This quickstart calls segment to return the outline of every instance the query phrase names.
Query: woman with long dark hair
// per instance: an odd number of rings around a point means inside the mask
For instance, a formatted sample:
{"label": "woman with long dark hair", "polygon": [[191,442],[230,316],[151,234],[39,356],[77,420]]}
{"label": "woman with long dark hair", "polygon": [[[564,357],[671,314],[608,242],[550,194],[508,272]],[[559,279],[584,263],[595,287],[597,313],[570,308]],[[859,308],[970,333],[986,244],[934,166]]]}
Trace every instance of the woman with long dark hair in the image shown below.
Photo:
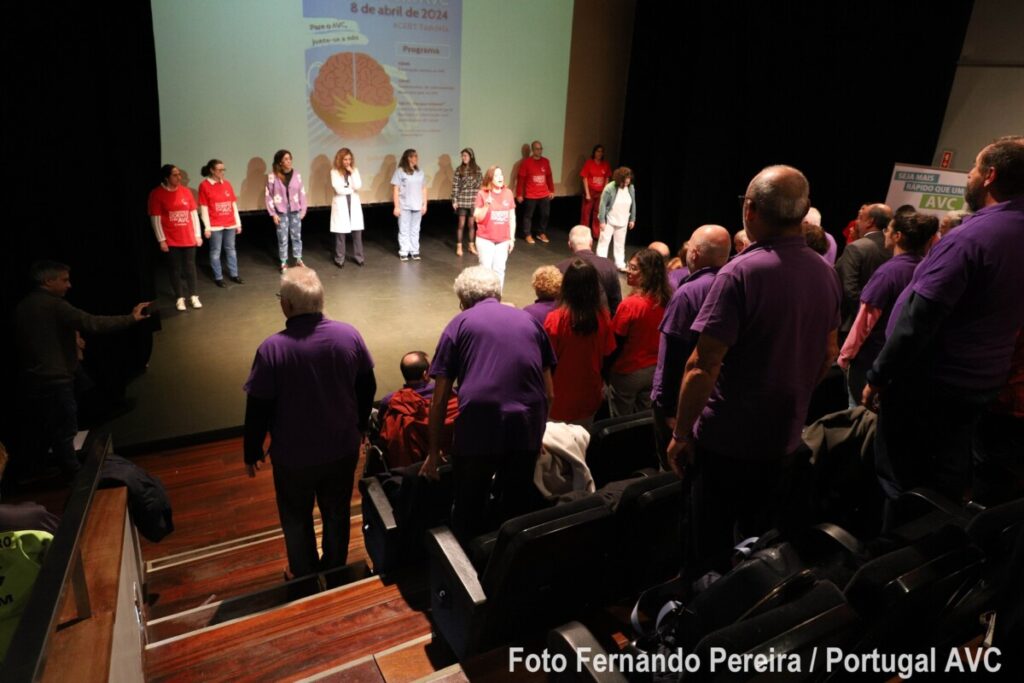
{"label": "woman with long dark hair", "polygon": [[572,261],[563,276],[559,306],[546,317],[544,328],[550,339],[558,361],[554,374],[554,399],[549,419],[586,425],[590,424],[603,399],[602,365],[605,359],[616,347],[608,310],[602,302],[600,281],[596,268],[578,257]]}
{"label": "woman with long dark hair", "polygon": [[229,278],[237,284],[244,284],[239,274],[235,238],[242,230],[236,195],[231,184],[225,178],[225,165],[220,159],[211,159],[201,170],[201,174],[206,180],[200,183],[199,192],[199,209],[202,220],[206,227],[204,234],[209,242],[210,248],[209,258],[214,280],[218,287],[225,287],[221,262],[221,250],[225,253]]}
{"label": "woman with long dark hair", "polygon": [[307,200],[300,173],[294,170],[292,156],[288,150],[282,149],[276,152],[273,159],[272,173],[268,175],[266,190],[266,207],[276,226],[280,261],[280,269],[283,273],[287,267],[289,256],[289,240],[296,266],[303,267],[301,223],[307,212]]}
{"label": "woman with long dark hair", "polygon": [[476,196],[482,185],[482,172],[476,161],[474,151],[468,147],[460,152],[461,163],[454,173],[452,183],[452,206],[457,216],[457,237],[456,256],[463,256],[462,244],[464,228],[468,226],[468,243],[470,252],[476,255],[474,205]]}
{"label": "woman with long dark hair", "polygon": [[186,296],[194,309],[202,308],[196,289],[195,251],[202,243],[196,202],[188,188],[182,182],[182,173],[176,165],[166,164],[160,170],[161,184],[149,193],[148,210],[155,235],[161,250],[168,254],[171,285],[176,301],[176,310],[186,311]]}
{"label": "woman with long dark hair", "polygon": [[418,168],[418,153],[413,149],[406,149],[392,177],[394,214],[398,221],[399,258],[403,261],[420,260],[420,247],[419,240],[421,219],[428,209],[427,190],[424,173]]}
{"label": "woman with long dark hair", "polygon": [[353,260],[359,267],[364,264],[362,237],[364,222],[359,192],[362,186],[360,173],[355,165],[353,154],[349,148],[343,147],[336,153],[330,175],[333,189],[335,193],[331,207],[330,231],[336,234],[334,264],[340,268],[344,268],[346,256],[346,236],[351,234],[353,246]]}
{"label": "woman with long dark hair", "polygon": [[663,257],[654,249],[642,249],[632,256],[627,266],[627,284],[634,289],[619,305],[612,323],[612,328],[617,340],[617,350],[609,369],[608,380],[609,407],[611,416],[626,415],[648,409],[651,405],[650,395],[655,368],[657,364],[660,332],[659,328],[672,293],[668,281]]}
{"label": "woman with long dark hair", "polygon": [[595,240],[599,237],[600,229],[600,223],[598,219],[598,203],[605,186],[611,178],[612,174],[609,162],[605,160],[605,149],[603,145],[597,143],[592,150],[591,157],[585,163],[580,172],[580,176],[583,182],[583,190],[584,194],[582,203],[580,224],[590,227]]}

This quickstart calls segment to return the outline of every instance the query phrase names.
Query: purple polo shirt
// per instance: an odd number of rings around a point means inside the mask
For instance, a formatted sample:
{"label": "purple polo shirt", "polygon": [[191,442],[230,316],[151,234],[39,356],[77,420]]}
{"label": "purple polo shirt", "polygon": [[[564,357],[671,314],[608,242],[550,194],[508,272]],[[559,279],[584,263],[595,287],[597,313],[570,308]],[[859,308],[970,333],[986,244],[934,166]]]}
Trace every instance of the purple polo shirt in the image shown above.
{"label": "purple polo shirt", "polygon": [[729,347],[712,393],[693,431],[700,445],[712,452],[738,459],[752,460],[774,458],[793,452],[799,446],[810,399],[826,360],[828,334],[839,327],[842,293],[837,274],[798,236],[758,241],[720,269],[691,330],[709,335]]}
{"label": "purple polo shirt", "polygon": [[685,265],[668,273],[668,281],[670,286],[673,290],[677,290],[682,283],[690,274],[688,269]]}
{"label": "purple polo shirt", "polygon": [[525,306],[522,310],[533,316],[543,327],[544,321],[549,313],[557,308],[558,302],[554,300],[538,300],[532,304]]}
{"label": "purple polo shirt", "polygon": [[917,268],[910,285],[913,292],[951,309],[935,337],[931,374],[933,379],[948,385],[973,390],[988,390],[1000,388],[1007,378],[1017,333],[1024,323],[1024,197],[986,207],[964,219],[962,225],[941,239]]}
{"label": "purple polo shirt", "polygon": [[863,344],[855,359],[858,366],[870,368],[885,343],[890,317],[897,299],[909,283],[917,266],[922,261],[921,256],[903,253],[895,256],[884,263],[874,272],[862,291],[860,301],[884,312]]}
{"label": "purple polo shirt", "polygon": [[276,401],[270,429],[271,439],[270,454],[273,462],[288,467],[302,467],[357,457],[362,435],[358,428],[358,411],[355,390],[356,376],[373,370],[373,360],[360,334],[349,324],[330,320],[318,313],[293,316],[287,320],[286,329],[269,337],[259,346],[244,390],[252,397]]}
{"label": "purple polo shirt", "polygon": [[834,266],[837,255],[837,244],[835,239],[829,232],[824,231],[825,236],[829,246],[826,252],[822,257],[830,266]]}
{"label": "purple polo shirt", "polygon": [[[702,268],[681,281],[667,306],[659,329],[660,333],[658,359],[653,378],[651,394],[651,401],[662,409],[671,418],[676,411],[679,389],[685,367],[685,363],[695,347],[699,335],[691,329],[719,268]],[[668,355],[675,361],[665,364]]]}
{"label": "purple polo shirt", "polygon": [[454,451],[461,455],[494,455],[513,452],[539,452],[548,414],[548,406],[543,371],[556,365],[555,355],[543,327],[527,312],[500,304],[497,299],[487,298],[453,318],[441,334],[430,370],[431,376],[445,376],[458,382],[459,415],[455,424]]}

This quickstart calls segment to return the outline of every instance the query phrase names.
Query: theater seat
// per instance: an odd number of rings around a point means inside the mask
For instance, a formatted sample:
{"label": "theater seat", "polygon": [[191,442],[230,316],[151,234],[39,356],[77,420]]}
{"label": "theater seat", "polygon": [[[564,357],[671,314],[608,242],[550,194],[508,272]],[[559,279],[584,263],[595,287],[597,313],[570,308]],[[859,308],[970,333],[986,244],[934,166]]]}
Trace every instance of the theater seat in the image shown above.
{"label": "theater seat", "polygon": [[622,595],[639,592],[643,588],[668,579],[680,571],[682,556],[680,530],[679,526],[682,512],[683,490],[682,482],[674,473],[666,472],[632,480],[624,489],[620,498],[614,506],[617,543],[612,558],[613,566],[617,568],[612,574],[617,584],[611,589],[615,594]]}
{"label": "theater seat", "polygon": [[479,572],[447,526],[428,531],[428,546],[432,617],[438,630],[460,660],[505,642],[515,634],[562,621],[601,597],[601,589],[606,579],[608,547],[614,542],[611,510],[598,496],[590,496],[573,502],[541,510],[506,521],[499,531],[485,568]]}
{"label": "theater seat", "polygon": [[628,478],[634,473],[642,469],[659,467],[654,437],[653,417],[651,411],[644,411],[639,413],[596,421],[590,430],[591,436],[586,455],[586,462],[598,488],[613,482]]}
{"label": "theater seat", "polygon": [[[594,665],[594,659],[598,656],[606,655],[607,651],[584,625],[576,620],[563,625],[549,632],[547,638],[547,648],[551,655],[563,655],[568,664],[564,671],[555,671],[549,674],[548,679],[549,683],[627,683],[627,677],[620,673],[599,668]],[[580,657],[580,653],[587,653],[586,657]]]}

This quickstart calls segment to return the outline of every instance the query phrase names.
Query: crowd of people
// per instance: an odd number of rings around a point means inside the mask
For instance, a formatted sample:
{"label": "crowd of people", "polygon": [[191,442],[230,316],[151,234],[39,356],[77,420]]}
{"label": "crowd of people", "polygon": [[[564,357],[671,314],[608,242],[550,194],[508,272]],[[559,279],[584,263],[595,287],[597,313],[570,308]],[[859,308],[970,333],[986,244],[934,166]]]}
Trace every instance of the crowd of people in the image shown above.
{"label": "crowd of people", "polygon": [[[452,186],[461,248],[464,229],[481,263],[463,270],[453,285],[462,311],[445,326],[432,357],[415,350],[401,360],[407,387],[430,413],[420,474],[434,479],[443,460],[453,463],[453,530],[464,540],[538,504],[532,470],[548,421],[590,426],[599,415],[619,416],[652,409],[662,462],[688,480],[686,563],[693,572],[724,566],[736,540],[807,520],[794,489],[808,460],[802,438],[813,391],[837,361],[845,373],[850,401],[878,412],[875,467],[888,501],[914,486],[930,486],[958,502],[985,478],[1007,489],[1020,480],[1024,409],[1024,138],[1007,136],[980,150],[968,177],[965,212],[940,220],[909,207],[864,204],[841,252],[810,203],[809,180],[790,165],[766,167],[751,180],[742,199],[742,229],[735,234],[719,224],[698,226],[673,258],[668,246],[657,242],[626,259],[620,237],[636,220],[630,170],[622,167],[609,176],[600,146],[584,169],[584,221],[569,232],[570,257],[532,273],[537,300],[521,309],[501,302],[506,259],[515,244],[516,202],[522,202],[525,239],[546,241],[550,169],[537,142],[514,195],[497,166],[481,174],[472,150],[465,149]],[[280,303],[287,327],[258,347],[247,388],[245,464],[255,477],[269,431],[279,509],[292,573],[300,574],[345,564],[352,479],[376,389],[373,359],[358,330],[323,316],[324,291],[316,272],[302,265],[299,227],[307,206],[301,181],[283,149],[268,180],[267,205],[279,225],[282,273]],[[64,303],[68,267],[51,264],[33,271],[40,289],[18,309],[27,322],[46,318],[58,328],[48,357],[29,361],[40,382],[36,393],[56,420],[68,420],[64,387],[74,369],[72,329],[117,329],[145,316],[143,305],[120,319],[96,320]],[[154,230],[171,256],[177,291],[198,307],[186,265],[202,234],[191,195],[180,192],[180,171],[166,166],[165,184],[153,192]],[[418,258],[418,224],[428,205],[415,150],[406,150],[393,181],[401,258]],[[359,178],[350,149],[341,149],[334,160],[332,229],[338,236],[337,259],[345,263],[345,234],[353,234],[354,259],[361,264]],[[211,159],[203,215],[207,235],[240,229],[230,185],[223,189],[223,164]],[[324,551],[319,561],[311,524],[314,499],[324,518]],[[26,332],[22,348],[29,360],[43,344]],[[453,439],[445,436],[453,399],[457,406]],[[285,267],[289,239],[297,268]],[[227,238],[229,276],[238,278]],[[60,449],[66,461],[67,433],[64,429]],[[619,259],[629,293],[623,297]]]}

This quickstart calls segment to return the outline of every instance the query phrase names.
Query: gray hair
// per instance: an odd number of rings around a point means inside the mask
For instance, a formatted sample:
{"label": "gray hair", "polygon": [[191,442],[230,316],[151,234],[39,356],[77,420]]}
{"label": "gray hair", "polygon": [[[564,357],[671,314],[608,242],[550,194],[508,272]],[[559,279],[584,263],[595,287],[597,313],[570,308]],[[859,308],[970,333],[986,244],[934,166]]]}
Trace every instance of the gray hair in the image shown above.
{"label": "gray hair", "polygon": [[463,307],[468,309],[476,303],[487,298],[500,298],[501,292],[501,284],[498,274],[490,269],[479,265],[465,268],[456,278],[454,284],[454,290]]}
{"label": "gray hair", "polygon": [[569,235],[569,243],[574,251],[585,249],[591,249],[593,245],[593,240],[591,228],[583,225],[577,225],[570,230]]}
{"label": "gray hair", "polygon": [[321,281],[313,269],[305,267],[297,267],[286,270],[281,277],[280,295],[283,302],[287,302],[293,315],[322,312],[324,305],[324,291]]}
{"label": "gray hair", "polygon": [[754,203],[759,216],[766,226],[777,229],[799,226],[810,208],[808,180],[798,169],[785,165],[776,165],[765,168],[751,181],[746,197]]}
{"label": "gray hair", "polygon": [[963,210],[954,210],[946,213],[941,220],[939,230],[940,234],[943,235],[955,228],[960,226],[963,221],[967,216],[971,215],[970,212]]}
{"label": "gray hair", "polygon": [[30,276],[37,285],[42,285],[49,281],[57,278],[64,273],[70,273],[70,267],[63,263],[51,260],[39,260],[32,263],[30,267]]}
{"label": "gray hair", "polygon": [[807,213],[803,220],[804,223],[815,225],[822,228],[822,217],[820,211],[813,206],[809,208]]}

